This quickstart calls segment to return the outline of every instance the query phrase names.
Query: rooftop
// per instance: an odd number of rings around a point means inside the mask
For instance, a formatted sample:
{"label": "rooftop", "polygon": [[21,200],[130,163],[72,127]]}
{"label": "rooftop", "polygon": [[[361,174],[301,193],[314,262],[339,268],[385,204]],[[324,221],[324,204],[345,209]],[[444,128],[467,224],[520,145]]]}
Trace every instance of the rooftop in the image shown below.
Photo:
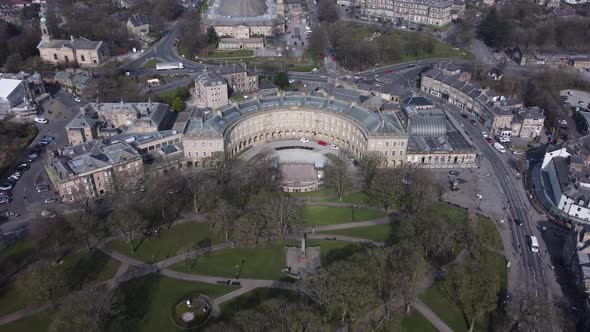
{"label": "rooftop", "polygon": [[37,48],[61,48],[63,47],[77,49],[86,49],[91,50],[100,48],[102,44],[102,41],[93,41],[83,38],[74,39],[73,37],[69,40],[64,40],[54,39],[47,41],[42,41],[38,44]]}
{"label": "rooftop", "polygon": [[22,81],[21,80],[11,79],[0,78],[0,99],[7,99],[10,94],[17,88]]}

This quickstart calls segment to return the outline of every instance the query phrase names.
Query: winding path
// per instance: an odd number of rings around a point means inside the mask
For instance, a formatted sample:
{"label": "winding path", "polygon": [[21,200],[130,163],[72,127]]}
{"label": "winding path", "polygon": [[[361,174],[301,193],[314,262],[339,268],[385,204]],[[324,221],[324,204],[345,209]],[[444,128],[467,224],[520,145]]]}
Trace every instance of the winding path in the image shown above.
{"label": "winding path", "polygon": [[[276,288],[290,290],[297,290],[295,283],[274,280],[254,279],[240,279],[209,276],[186,273],[170,270],[168,267],[194,256],[234,247],[234,242],[227,242],[199,249],[168,258],[154,264],[148,264],[140,260],[123,254],[105,245],[105,241],[95,241],[95,248],[115,260],[121,263],[114,276],[110,279],[101,283],[112,289],[117,288],[121,283],[153,273],[176,279],[217,285],[222,284],[240,285],[240,288],[216,298],[213,301],[217,308],[221,304],[247,293],[257,288]],[[368,244],[376,246],[384,246],[384,242],[355,237],[329,234],[314,234],[317,232],[388,224],[391,220],[387,217],[367,221],[306,228],[309,239],[332,240]],[[0,325],[7,324],[36,314],[52,307],[52,303],[46,303],[41,305],[29,307],[0,317]],[[445,332],[452,331],[440,318],[417,298],[413,306],[440,331]],[[305,202],[310,205],[341,206],[349,207],[351,203],[329,202]],[[173,224],[188,222],[188,219],[182,219]],[[199,221],[204,221],[201,216]],[[113,236],[110,240],[117,238]]]}

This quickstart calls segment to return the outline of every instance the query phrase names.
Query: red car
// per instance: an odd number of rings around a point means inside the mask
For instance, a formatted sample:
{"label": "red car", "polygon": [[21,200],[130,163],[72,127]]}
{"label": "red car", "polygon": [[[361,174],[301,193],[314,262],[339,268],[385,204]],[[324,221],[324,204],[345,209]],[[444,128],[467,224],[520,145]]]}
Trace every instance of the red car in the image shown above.
{"label": "red car", "polygon": [[321,141],[318,141],[318,144],[322,146],[327,146],[327,143],[323,141],[319,140]]}
{"label": "red car", "polygon": [[392,74],[393,72],[393,70],[389,69],[391,70],[387,70],[386,73],[388,74]]}
{"label": "red car", "polygon": [[486,137],[486,141],[490,144],[493,144],[494,143],[492,139],[490,137]]}

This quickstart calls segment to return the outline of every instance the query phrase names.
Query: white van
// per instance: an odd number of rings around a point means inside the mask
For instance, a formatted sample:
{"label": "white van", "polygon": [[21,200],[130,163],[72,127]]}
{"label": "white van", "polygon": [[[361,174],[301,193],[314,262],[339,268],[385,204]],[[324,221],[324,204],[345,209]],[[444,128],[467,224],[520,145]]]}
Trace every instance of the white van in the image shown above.
{"label": "white van", "polygon": [[534,236],[530,236],[529,235],[528,240],[529,247],[532,253],[538,253],[539,251],[538,242],[536,237]]}

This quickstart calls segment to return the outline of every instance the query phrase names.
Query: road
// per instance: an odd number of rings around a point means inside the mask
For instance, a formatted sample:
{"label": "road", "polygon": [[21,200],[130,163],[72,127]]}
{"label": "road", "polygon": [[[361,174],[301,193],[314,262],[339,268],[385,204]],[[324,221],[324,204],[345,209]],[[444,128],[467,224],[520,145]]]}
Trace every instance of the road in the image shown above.
{"label": "road", "polygon": [[[525,289],[549,302],[555,297],[561,296],[560,289],[555,278],[555,274],[551,268],[548,256],[543,254],[546,248],[538,227],[538,222],[543,220],[541,215],[537,214],[528,201],[528,197],[520,178],[516,173],[507,163],[507,159],[510,158],[509,152],[506,154],[502,154],[495,150],[490,144],[486,142],[481,133],[483,128],[473,125],[466,119],[460,117],[460,110],[448,105],[444,105],[455,118],[459,122],[470,137],[474,145],[487,159],[494,170],[500,187],[505,196],[511,217],[522,221],[522,227],[512,222],[508,222],[511,232],[513,248],[505,248],[516,252],[520,257],[519,261],[512,264],[512,268],[521,268],[524,277],[520,280],[522,284],[513,286],[517,288],[524,286]],[[526,236],[535,235],[539,241],[539,254],[534,254],[529,250]]]}
{"label": "road", "polygon": [[[9,231],[26,225],[29,221],[39,217],[40,211],[57,203],[46,204],[42,201],[46,198],[53,198],[57,197],[54,192],[50,191],[45,193],[36,193],[35,187],[42,184],[50,184],[44,171],[43,160],[47,151],[54,150],[68,145],[67,137],[64,129],[67,123],[71,121],[74,115],[78,113],[79,107],[85,103],[77,103],[69,93],[60,90],[52,96],[52,101],[48,101],[43,104],[43,108],[46,112],[42,115],[50,121],[46,124],[37,124],[39,132],[35,140],[31,143],[31,147],[35,145],[43,136],[48,135],[55,137],[55,140],[47,146],[39,159],[32,163],[30,169],[24,173],[13,189],[13,201],[8,204],[6,208],[11,212],[16,212],[22,215],[19,217],[11,217],[8,222],[3,223],[0,227],[3,232]],[[26,159],[26,153],[24,153],[20,160]]]}

